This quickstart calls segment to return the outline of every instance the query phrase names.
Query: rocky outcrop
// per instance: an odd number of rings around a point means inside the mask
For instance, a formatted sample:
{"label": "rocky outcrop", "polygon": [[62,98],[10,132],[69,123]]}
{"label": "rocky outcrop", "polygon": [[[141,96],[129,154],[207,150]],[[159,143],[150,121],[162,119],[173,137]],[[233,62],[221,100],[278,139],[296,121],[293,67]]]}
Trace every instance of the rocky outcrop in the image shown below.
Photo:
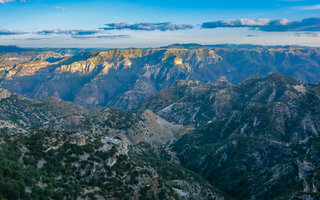
{"label": "rocky outcrop", "polygon": [[27,133],[27,130],[21,127],[16,124],[11,122],[8,120],[0,120],[0,135],[10,135],[23,134]]}
{"label": "rocky outcrop", "polygon": [[[49,64],[46,60],[63,58],[63,55],[60,54],[53,51],[38,51],[34,49],[35,50],[24,50],[22,49],[21,51],[13,52],[5,52],[5,51],[0,54],[0,78],[10,79],[15,76],[15,74],[19,72],[19,71],[23,71],[20,75],[21,76],[27,76],[34,75],[37,70],[41,68],[47,67]],[[23,73],[24,70],[27,73]]]}
{"label": "rocky outcrop", "polygon": [[0,89],[0,101],[3,99],[5,99],[11,96],[11,93],[7,92],[9,91],[1,88]]}
{"label": "rocky outcrop", "polygon": [[13,69],[8,71],[5,77],[5,79],[10,80],[14,79],[13,78],[37,75],[41,75],[41,74],[40,70],[47,67],[50,63],[45,61],[36,61],[32,62],[23,64],[16,65]]}

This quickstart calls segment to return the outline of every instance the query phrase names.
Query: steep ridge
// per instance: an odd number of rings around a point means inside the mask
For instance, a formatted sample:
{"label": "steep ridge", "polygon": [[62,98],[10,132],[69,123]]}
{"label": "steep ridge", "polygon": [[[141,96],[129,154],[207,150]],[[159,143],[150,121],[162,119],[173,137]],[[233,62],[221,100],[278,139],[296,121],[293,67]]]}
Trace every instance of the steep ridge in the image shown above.
{"label": "steep ridge", "polygon": [[[0,70],[3,78],[0,83],[0,87],[7,89],[11,92],[15,92],[31,98],[40,98],[48,96],[55,96],[64,100],[73,101],[86,105],[98,105],[128,109],[132,109],[145,98],[164,88],[168,88],[180,80],[188,80],[199,81],[203,83],[216,81],[221,76],[225,76],[232,83],[237,83],[251,76],[266,76],[272,73],[280,72],[306,82],[315,82],[320,80],[319,74],[320,52],[319,48],[295,47],[225,48],[213,46],[197,46],[197,48],[184,48],[180,46],[171,46],[166,48],[144,49],[116,49],[101,51],[95,51],[83,52],[71,57],[66,57],[56,50],[58,55],[50,55],[50,57],[57,57],[49,62],[47,57],[43,56],[43,59],[35,60],[28,58],[32,63],[19,63],[5,64],[10,61],[2,62]],[[15,57],[9,53],[4,55],[0,59],[13,59]]]}
{"label": "steep ridge", "polygon": [[196,124],[196,129],[189,132],[171,146],[177,153],[183,165],[207,178],[211,183],[235,199],[318,199],[320,187],[319,176],[320,164],[319,155],[320,105],[320,100],[318,84],[304,84],[292,78],[276,73],[265,78],[253,77],[233,86],[223,78],[214,83],[203,84],[190,81],[183,81],[179,82],[171,88],[165,89],[148,99],[140,105],[140,109],[151,109],[168,120],[173,122],[187,124]]}
{"label": "steep ridge", "polygon": [[232,89],[232,85],[222,76],[217,82],[204,84],[197,81],[186,81],[182,80],[177,82],[176,84],[169,88],[164,89],[157,93],[147,98],[137,106],[134,110],[138,112],[142,112],[147,109],[149,109],[166,119],[177,124],[185,124],[183,125],[193,124],[198,125],[202,123],[206,123],[218,116],[224,115],[232,109],[232,104],[236,102],[235,98],[237,95]]}
{"label": "steep ridge", "polygon": [[111,137],[117,136],[120,137],[130,144],[136,144],[143,141],[150,143],[154,142],[161,143],[165,143],[175,138],[180,130],[184,130],[182,126],[173,125],[155,114],[151,111],[147,111],[141,114],[134,114],[127,111],[98,107],[86,107],[70,102],[63,101],[54,97],[48,97],[44,99],[29,99],[16,94],[12,94],[5,90],[0,89],[0,120],[12,124],[13,131],[6,126],[4,126],[1,132],[9,133],[13,133],[17,131],[17,127],[20,127],[22,133],[34,129],[64,131],[72,131],[84,133],[101,134],[106,134]]}
{"label": "steep ridge", "polygon": [[[172,122],[179,124],[202,124],[218,118],[222,118],[233,112],[243,112],[247,107],[250,108],[253,106],[262,105],[267,107],[278,106],[274,102],[298,103],[297,107],[300,109],[305,109],[304,103],[306,104],[317,98],[318,89],[317,84],[304,84],[297,80],[276,73],[265,78],[254,77],[235,85],[230,84],[225,77],[221,77],[217,82],[204,84],[192,81],[181,81],[170,88],[164,89],[158,93],[148,98],[135,109],[140,112],[146,109],[152,110],[164,118]],[[294,116],[298,115],[301,116],[300,113],[295,113]],[[311,110],[312,107],[308,106],[307,108]],[[292,106],[287,109],[294,108]]]}

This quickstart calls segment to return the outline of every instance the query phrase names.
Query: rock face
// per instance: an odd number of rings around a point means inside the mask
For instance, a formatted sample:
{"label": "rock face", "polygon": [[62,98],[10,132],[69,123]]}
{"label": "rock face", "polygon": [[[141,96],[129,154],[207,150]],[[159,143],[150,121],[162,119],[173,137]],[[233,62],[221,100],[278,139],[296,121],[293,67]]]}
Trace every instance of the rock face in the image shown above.
{"label": "rock face", "polygon": [[0,100],[8,98],[11,96],[11,92],[10,94],[8,91],[1,88],[0,89]]}
{"label": "rock face", "polygon": [[23,128],[18,126],[18,125],[6,120],[0,120],[0,134],[10,135],[23,134],[27,133],[27,131]]}
{"label": "rock face", "polygon": [[76,55],[68,57],[66,55],[67,50],[38,51],[22,50],[17,53],[8,52],[0,54],[0,74],[1,80],[0,87],[7,89],[11,92],[15,92],[31,98],[36,98],[50,96],[55,96],[64,100],[73,101],[86,105],[100,105],[128,109],[132,109],[146,97],[151,95],[164,88],[168,88],[180,80],[188,80],[199,81],[203,83],[215,81],[224,76],[232,83],[237,83],[251,76],[266,76],[275,72],[280,72],[306,82],[314,82],[320,80],[320,50],[316,48],[285,47],[229,48],[202,46],[193,47],[176,45],[164,48],[148,49],[119,49],[82,52]]}

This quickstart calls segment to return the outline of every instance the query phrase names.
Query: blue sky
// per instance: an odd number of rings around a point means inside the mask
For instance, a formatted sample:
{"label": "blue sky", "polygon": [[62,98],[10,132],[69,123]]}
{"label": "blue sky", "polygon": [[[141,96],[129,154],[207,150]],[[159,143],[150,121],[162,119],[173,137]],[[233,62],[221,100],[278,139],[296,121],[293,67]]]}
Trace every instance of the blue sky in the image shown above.
{"label": "blue sky", "polygon": [[106,48],[121,47],[154,47],[177,43],[193,43],[208,44],[231,43],[245,43],[271,45],[282,44],[294,44],[312,46],[320,46],[320,0],[271,0],[265,1],[255,0],[196,0],[105,0],[77,1],[69,0],[65,1],[57,0],[28,0],[24,1],[0,0],[0,45],[15,45],[33,47],[102,47]]}

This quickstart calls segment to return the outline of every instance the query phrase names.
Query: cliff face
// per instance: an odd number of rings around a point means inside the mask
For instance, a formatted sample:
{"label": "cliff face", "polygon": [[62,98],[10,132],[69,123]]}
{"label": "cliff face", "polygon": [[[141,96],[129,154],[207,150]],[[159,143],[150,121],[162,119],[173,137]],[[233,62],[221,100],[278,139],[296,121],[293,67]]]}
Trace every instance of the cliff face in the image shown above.
{"label": "cliff face", "polygon": [[5,88],[12,92],[16,92],[32,98],[53,96],[87,105],[100,105],[127,109],[131,109],[146,97],[151,95],[160,90],[171,86],[179,80],[191,80],[203,82],[209,82],[218,80],[220,76],[224,76],[232,83],[236,83],[254,75],[265,76],[275,72],[286,74],[307,82],[314,82],[320,80],[320,50],[315,48],[299,48],[295,47],[282,48],[248,49],[208,48],[202,48],[190,49],[169,47],[171,48],[141,49],[117,49],[102,51],[83,52],[73,56],[67,57],[58,52],[19,53],[21,54],[6,53],[0,56],[0,74],[1,78],[0,87]]}

